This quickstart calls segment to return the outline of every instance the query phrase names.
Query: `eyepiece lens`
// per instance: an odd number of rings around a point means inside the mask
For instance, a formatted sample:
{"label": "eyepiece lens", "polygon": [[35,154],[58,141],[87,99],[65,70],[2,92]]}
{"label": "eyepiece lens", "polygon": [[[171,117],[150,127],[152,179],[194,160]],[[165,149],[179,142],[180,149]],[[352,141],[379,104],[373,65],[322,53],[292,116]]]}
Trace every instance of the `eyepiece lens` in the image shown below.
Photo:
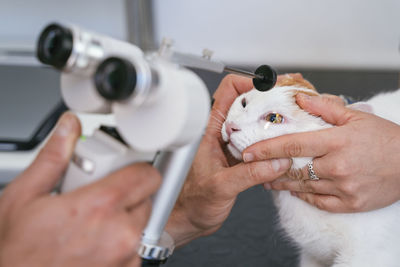
{"label": "eyepiece lens", "polygon": [[42,63],[50,65],[55,67],[61,69],[65,66],[68,59],[72,52],[73,45],[73,41],[72,32],[67,28],[61,26],[57,24],[51,24],[44,29],[41,34],[38,41],[37,50],[37,56]]}
{"label": "eyepiece lens", "polygon": [[108,65],[106,70],[104,71],[107,73],[105,82],[106,86],[104,86],[108,88],[111,90],[114,88],[120,88],[122,83],[125,78],[124,76],[123,69],[120,67],[122,66],[112,65]]}
{"label": "eyepiece lens", "polygon": [[55,30],[56,31],[53,31],[49,32],[48,36],[44,41],[44,51],[46,55],[46,56],[51,57],[57,54],[57,51],[59,51],[61,47],[61,36],[60,32]]}
{"label": "eyepiece lens", "polygon": [[95,76],[95,81],[96,87],[99,93],[105,98],[109,100],[123,100],[127,98],[131,95],[134,90],[136,86],[136,71],[134,67],[130,62],[116,57],[112,57],[107,59],[101,63],[97,69]]}

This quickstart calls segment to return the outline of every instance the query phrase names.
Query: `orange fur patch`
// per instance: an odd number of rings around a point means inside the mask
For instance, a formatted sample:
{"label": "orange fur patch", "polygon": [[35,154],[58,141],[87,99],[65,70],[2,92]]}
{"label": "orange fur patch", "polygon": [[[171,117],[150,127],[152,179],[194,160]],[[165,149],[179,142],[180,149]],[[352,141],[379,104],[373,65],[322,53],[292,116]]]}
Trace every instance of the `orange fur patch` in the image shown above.
{"label": "orange fur patch", "polygon": [[305,79],[303,77],[300,73],[289,73],[291,74],[287,74],[278,76],[278,79],[276,85],[277,86],[281,87],[286,86],[293,86],[310,89],[316,91],[315,87],[308,81]]}

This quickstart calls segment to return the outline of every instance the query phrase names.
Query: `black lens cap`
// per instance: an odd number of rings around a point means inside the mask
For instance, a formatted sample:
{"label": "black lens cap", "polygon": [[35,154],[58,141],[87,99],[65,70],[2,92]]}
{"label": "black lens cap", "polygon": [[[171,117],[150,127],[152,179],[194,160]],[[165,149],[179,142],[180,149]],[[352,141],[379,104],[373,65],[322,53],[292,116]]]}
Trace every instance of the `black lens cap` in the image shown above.
{"label": "black lens cap", "polygon": [[110,100],[123,100],[128,98],[133,92],[136,86],[137,73],[135,67],[128,61],[120,58],[114,57],[110,57],[103,61],[98,67],[95,74],[95,83],[97,90],[105,99]]}
{"label": "black lens cap", "polygon": [[72,52],[73,46],[73,36],[71,30],[58,24],[50,24],[44,29],[40,35],[37,46],[37,56],[40,61],[45,64],[53,66],[61,70],[66,64]]}
{"label": "black lens cap", "polygon": [[260,91],[266,91],[272,88],[273,88],[276,83],[277,78],[277,74],[275,70],[271,67],[268,65],[262,65],[258,67],[254,73],[263,77],[264,78],[253,78],[253,84],[256,89]]}

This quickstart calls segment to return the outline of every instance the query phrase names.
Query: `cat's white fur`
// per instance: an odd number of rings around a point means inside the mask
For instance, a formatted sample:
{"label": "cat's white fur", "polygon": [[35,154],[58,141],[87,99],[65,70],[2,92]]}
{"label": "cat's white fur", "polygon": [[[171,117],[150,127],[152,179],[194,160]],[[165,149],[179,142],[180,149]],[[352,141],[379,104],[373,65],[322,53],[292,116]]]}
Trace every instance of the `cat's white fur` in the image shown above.
{"label": "cat's white fur", "polygon": [[[286,191],[273,191],[274,201],[277,207],[281,224],[285,231],[299,245],[301,256],[300,267],[344,266],[361,267],[396,267],[400,266],[400,201],[385,208],[368,212],[349,214],[336,214],[322,211],[291,195]],[[301,132],[332,127],[321,119],[311,115],[299,108],[295,101],[294,96],[297,90],[303,91],[308,89],[289,87],[276,87],[266,92],[260,92],[254,89],[238,97],[231,106],[221,132],[224,140],[229,142],[228,147],[235,158],[242,159],[241,153],[246,147],[259,141],[289,133]],[[375,114],[379,115],[396,123],[400,123],[397,110],[400,102],[400,89],[396,92],[375,97],[368,102],[373,108]],[[280,124],[274,124],[264,121],[264,116],[272,112],[281,114],[284,118],[284,122]],[[293,168],[303,168],[311,159],[309,158],[293,158]],[[226,122],[234,122],[241,130],[235,131],[228,137],[225,126]],[[242,105],[242,99],[246,97],[246,107]],[[391,105],[396,105],[393,109],[387,107]]]}

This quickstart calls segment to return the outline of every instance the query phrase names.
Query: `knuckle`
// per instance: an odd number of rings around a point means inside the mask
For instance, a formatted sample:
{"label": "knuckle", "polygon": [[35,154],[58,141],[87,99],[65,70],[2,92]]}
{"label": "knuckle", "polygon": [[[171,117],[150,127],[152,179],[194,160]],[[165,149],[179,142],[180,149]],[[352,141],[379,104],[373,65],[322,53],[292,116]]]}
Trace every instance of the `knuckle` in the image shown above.
{"label": "knuckle", "polygon": [[121,191],[117,188],[113,187],[106,187],[108,188],[104,188],[97,193],[98,194],[93,194],[93,203],[97,203],[99,210],[106,208],[105,210],[107,210],[115,206],[120,200],[122,196],[122,195]]}
{"label": "knuckle", "polygon": [[264,149],[260,149],[258,152],[258,158],[261,159],[270,159],[272,155],[270,150],[263,148]]}
{"label": "knuckle", "polygon": [[301,192],[308,193],[308,190],[306,186],[305,181],[302,180],[298,180],[299,188]]}
{"label": "knuckle", "polygon": [[357,212],[362,211],[365,204],[360,198],[356,197],[352,198],[351,198],[348,204],[348,208],[349,208],[351,212]]}
{"label": "knuckle", "polygon": [[114,249],[115,254],[114,257],[118,260],[124,259],[130,257],[134,252],[135,254],[135,248],[138,248],[140,244],[141,238],[141,231],[138,229],[127,227],[123,227],[126,228],[121,231],[120,232],[119,236],[116,241]]}
{"label": "knuckle", "polygon": [[342,159],[338,159],[335,164],[332,164],[331,167],[330,174],[334,177],[339,178],[343,178],[349,176],[351,172],[351,168],[349,163],[348,162],[348,161]]}
{"label": "knuckle", "polygon": [[150,187],[151,187],[153,192],[157,190],[161,183],[161,175],[155,168],[150,165],[146,163],[137,163],[128,167],[124,170],[128,173],[127,177],[131,178],[133,183],[137,183],[144,184]]}
{"label": "knuckle", "polygon": [[259,168],[257,168],[257,165],[259,164],[247,164],[247,174],[248,178],[254,181],[255,180],[259,180],[259,179],[261,175]]}
{"label": "knuckle", "polygon": [[233,74],[229,74],[225,76],[221,82],[223,84],[232,84],[235,79],[237,79],[237,76]]}
{"label": "knuckle", "polygon": [[297,142],[289,142],[285,144],[283,148],[285,153],[288,157],[299,157],[301,155],[302,149],[301,145]]}
{"label": "knuckle", "polygon": [[350,196],[351,197],[355,195],[357,191],[358,186],[357,183],[349,181],[345,182],[342,182],[344,183],[340,184],[339,188],[346,196]]}
{"label": "knuckle", "polygon": [[316,192],[316,183],[313,183],[313,181],[306,180],[308,181],[305,184],[305,188],[308,193],[311,193],[315,194]]}
{"label": "knuckle", "polygon": [[144,228],[151,214],[152,206],[152,200],[149,198],[145,200],[144,203],[143,203],[138,215],[144,218],[146,220],[143,220],[143,225],[137,225],[140,226],[142,228]]}
{"label": "knuckle", "polygon": [[338,102],[337,98],[335,96],[329,95],[331,96],[323,96],[322,99],[323,104],[331,105],[333,104],[337,104]]}
{"label": "knuckle", "polygon": [[324,202],[321,200],[323,199],[317,198],[314,200],[314,206],[319,209],[322,210],[326,210],[326,208]]}

